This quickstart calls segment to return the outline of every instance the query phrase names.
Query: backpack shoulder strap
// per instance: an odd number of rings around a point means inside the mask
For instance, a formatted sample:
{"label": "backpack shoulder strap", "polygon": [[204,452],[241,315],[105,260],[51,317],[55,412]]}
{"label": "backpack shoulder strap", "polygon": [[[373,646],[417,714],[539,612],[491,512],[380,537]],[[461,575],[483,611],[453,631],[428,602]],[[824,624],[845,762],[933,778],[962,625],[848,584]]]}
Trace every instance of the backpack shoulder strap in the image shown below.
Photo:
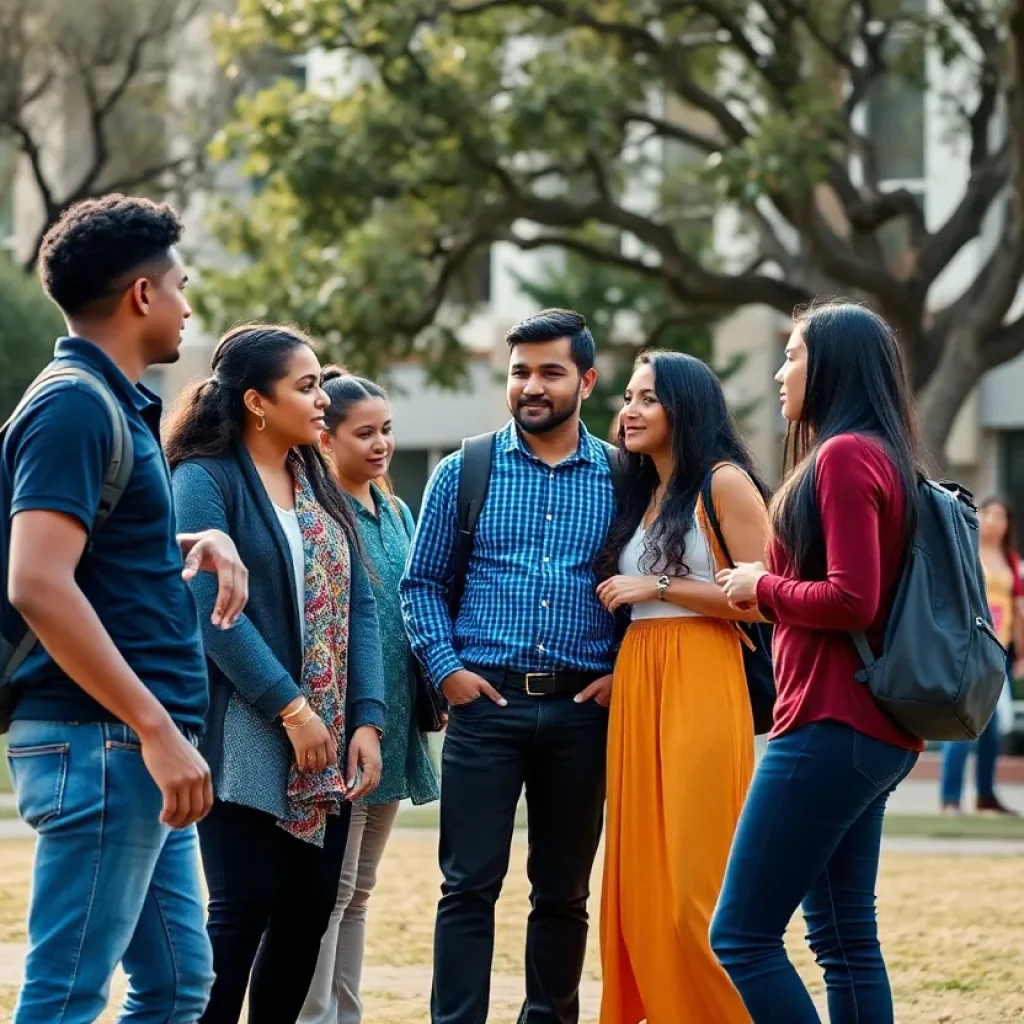
{"label": "backpack shoulder strap", "polygon": [[713,488],[712,484],[714,473],[720,468],[729,463],[719,463],[707,474],[701,488],[701,503],[705,517],[714,534],[716,540],[726,561],[731,567],[735,566],[724,537],[713,500]]}
{"label": "backpack shoulder strap", "polygon": [[627,480],[626,471],[620,460],[618,447],[602,440],[603,448],[607,459],[617,503],[621,507],[627,487]]}
{"label": "backpack shoulder strap", "polygon": [[[11,415],[0,429],[0,442],[6,436],[10,428],[30,402],[52,384],[67,380],[80,382],[91,389],[102,401],[108,414],[112,430],[111,458],[103,481],[99,503],[90,532],[94,533],[103,526],[117,506],[127,486],[134,464],[134,448],[127,419],[123,410],[104,381],[95,374],[78,366],[66,365],[50,368],[42,373],[28,388]],[[34,647],[37,640],[32,630],[27,628],[25,633],[13,647],[1,637],[0,647],[4,656],[0,661],[0,679],[7,683]]]}
{"label": "backpack shoulder strap", "polygon": [[451,572],[449,605],[454,618],[461,600],[473,547],[476,524],[488,493],[496,434],[493,432],[465,439],[462,445],[462,460],[460,468],[457,499],[458,531]]}
{"label": "backpack shoulder strap", "polygon": [[107,412],[112,432],[111,458],[102,485],[99,505],[92,524],[92,533],[101,528],[113,512],[123,495],[134,466],[134,447],[125,413],[105,382],[96,374],[79,366],[63,365],[47,369],[29,386],[12,414],[0,430],[0,436],[5,436],[9,429],[31,401],[53,384],[63,381],[74,381],[84,384],[101,400]]}

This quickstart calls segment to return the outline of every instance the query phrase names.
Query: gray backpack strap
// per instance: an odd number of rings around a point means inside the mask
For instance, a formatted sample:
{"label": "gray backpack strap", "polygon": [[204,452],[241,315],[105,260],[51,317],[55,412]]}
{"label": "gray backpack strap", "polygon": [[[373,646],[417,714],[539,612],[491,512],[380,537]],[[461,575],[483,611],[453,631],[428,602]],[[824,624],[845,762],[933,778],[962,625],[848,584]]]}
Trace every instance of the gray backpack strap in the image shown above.
{"label": "gray backpack strap", "polygon": [[462,459],[459,478],[457,504],[458,533],[449,573],[449,609],[454,622],[461,600],[473,547],[476,524],[488,492],[492,465],[495,433],[491,432],[464,440],[462,446]]}
{"label": "gray backpack strap", "polygon": [[[877,660],[867,640],[866,634],[862,633],[851,633],[850,635],[862,662],[865,670],[869,669],[874,663]],[[856,673],[857,679],[862,682],[867,681],[867,673],[863,671]]]}
{"label": "gray backpack strap", "polygon": [[[134,466],[134,448],[127,419],[123,410],[102,378],[78,366],[64,365],[46,370],[29,386],[13,412],[0,429],[0,442],[5,437],[9,429],[30,402],[52,384],[62,381],[77,381],[87,386],[102,400],[108,415],[112,431],[111,457],[101,489],[100,500],[91,528],[90,534],[101,528],[116,508],[126,488]],[[0,636],[0,682],[7,684],[36,644],[36,638],[32,630],[27,628],[25,633],[14,645]]]}

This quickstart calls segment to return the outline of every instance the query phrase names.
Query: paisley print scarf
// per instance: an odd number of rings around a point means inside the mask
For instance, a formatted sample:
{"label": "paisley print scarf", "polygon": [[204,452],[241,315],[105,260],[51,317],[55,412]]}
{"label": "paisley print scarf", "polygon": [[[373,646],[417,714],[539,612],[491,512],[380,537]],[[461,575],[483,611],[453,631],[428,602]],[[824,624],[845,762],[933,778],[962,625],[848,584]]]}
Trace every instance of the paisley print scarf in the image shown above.
{"label": "paisley print scarf", "polygon": [[296,474],[295,509],[303,541],[305,568],[304,644],[301,689],[311,708],[338,737],[339,761],[320,773],[300,771],[293,761],[290,767],[287,789],[288,816],[278,824],[300,840],[323,846],[328,815],[340,813],[345,791],[342,757],[345,737],[345,715],[348,669],[351,556],[348,540],[341,526],[318,503],[302,470]]}

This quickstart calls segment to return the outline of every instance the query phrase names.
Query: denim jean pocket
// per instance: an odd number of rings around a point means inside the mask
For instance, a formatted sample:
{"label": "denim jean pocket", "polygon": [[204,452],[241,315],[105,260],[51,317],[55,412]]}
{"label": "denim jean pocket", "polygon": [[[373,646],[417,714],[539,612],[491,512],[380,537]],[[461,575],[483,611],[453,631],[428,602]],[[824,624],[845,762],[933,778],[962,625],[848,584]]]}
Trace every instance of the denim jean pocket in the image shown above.
{"label": "denim jean pocket", "polygon": [[7,750],[7,760],[14,786],[19,816],[35,830],[60,815],[62,807],[67,775],[69,744],[64,742],[12,747]]}
{"label": "denim jean pocket", "polygon": [[913,752],[855,731],[853,741],[853,763],[855,770],[880,790],[887,791],[900,782],[913,763]]}

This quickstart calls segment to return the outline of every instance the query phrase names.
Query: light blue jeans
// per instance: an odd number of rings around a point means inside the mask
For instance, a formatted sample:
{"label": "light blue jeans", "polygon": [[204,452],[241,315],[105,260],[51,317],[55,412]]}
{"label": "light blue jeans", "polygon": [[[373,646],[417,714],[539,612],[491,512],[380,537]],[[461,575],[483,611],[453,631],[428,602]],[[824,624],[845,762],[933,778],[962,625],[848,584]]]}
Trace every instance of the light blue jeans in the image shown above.
{"label": "light blue jeans", "polygon": [[110,979],[119,962],[130,979],[122,1020],[134,1024],[194,1024],[203,1011],[213,982],[212,956],[205,928],[195,828],[174,831],[158,822],[163,799],[143,763],[137,736],[121,724],[16,721],[9,734],[8,759],[20,816],[38,832],[28,924],[29,946],[24,980],[13,1024],[93,1024],[109,1000]]}

